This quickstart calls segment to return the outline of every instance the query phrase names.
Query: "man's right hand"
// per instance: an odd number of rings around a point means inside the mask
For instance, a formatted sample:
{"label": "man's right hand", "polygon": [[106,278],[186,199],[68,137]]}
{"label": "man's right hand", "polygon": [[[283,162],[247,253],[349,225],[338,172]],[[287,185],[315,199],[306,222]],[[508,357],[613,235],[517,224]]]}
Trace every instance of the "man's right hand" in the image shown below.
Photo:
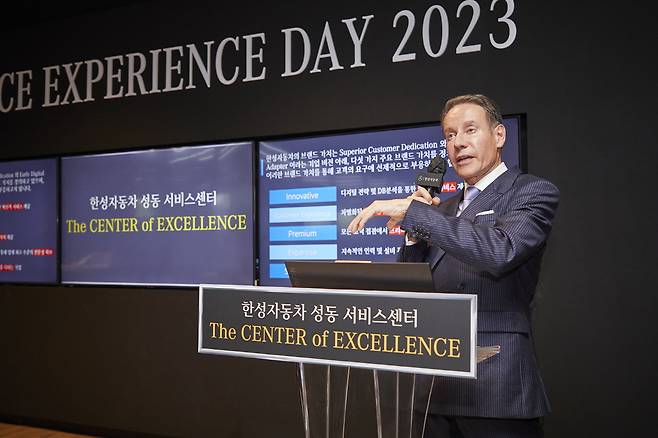
{"label": "man's right hand", "polygon": [[440,205],[440,198],[436,197],[433,198],[427,189],[423,188],[425,187],[418,186],[416,191],[411,195],[411,198],[422,201],[422,202],[436,206]]}
{"label": "man's right hand", "polygon": [[[415,200],[418,200],[422,202],[436,206],[438,206],[441,200],[437,197],[432,198],[431,194],[424,188],[419,186],[416,191],[410,197]],[[407,245],[412,245],[416,243],[420,240],[414,236],[406,232],[405,237],[405,241]]]}

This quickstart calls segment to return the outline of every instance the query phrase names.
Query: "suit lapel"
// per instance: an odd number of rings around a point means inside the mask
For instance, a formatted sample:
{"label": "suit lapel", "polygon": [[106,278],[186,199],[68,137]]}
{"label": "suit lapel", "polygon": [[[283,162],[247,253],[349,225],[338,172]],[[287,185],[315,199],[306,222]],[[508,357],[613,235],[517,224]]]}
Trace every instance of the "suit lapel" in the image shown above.
{"label": "suit lapel", "polygon": [[[490,208],[498,198],[509,190],[520,173],[519,167],[513,167],[505,172],[495,180],[479,195],[472,201],[462,213],[460,217],[473,220],[476,214],[486,208]],[[463,198],[463,192],[458,196],[453,196],[444,203],[440,204],[439,210],[449,216],[456,216],[459,204]],[[445,251],[440,247],[436,245],[430,245],[427,259],[432,271],[445,254]]]}
{"label": "suit lapel", "polygon": [[491,209],[495,202],[499,197],[510,189],[520,172],[517,166],[506,171],[495,180],[467,206],[459,217],[465,218],[473,221],[477,213],[487,209]]}

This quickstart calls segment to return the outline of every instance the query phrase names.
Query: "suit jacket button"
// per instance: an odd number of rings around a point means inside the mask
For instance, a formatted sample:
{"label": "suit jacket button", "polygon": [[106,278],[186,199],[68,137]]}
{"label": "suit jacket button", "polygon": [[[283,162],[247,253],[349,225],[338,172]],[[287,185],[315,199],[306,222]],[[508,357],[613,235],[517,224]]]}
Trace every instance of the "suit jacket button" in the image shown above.
{"label": "suit jacket button", "polygon": [[464,290],[465,285],[463,285],[465,284],[461,282],[457,285],[457,289],[460,290]]}

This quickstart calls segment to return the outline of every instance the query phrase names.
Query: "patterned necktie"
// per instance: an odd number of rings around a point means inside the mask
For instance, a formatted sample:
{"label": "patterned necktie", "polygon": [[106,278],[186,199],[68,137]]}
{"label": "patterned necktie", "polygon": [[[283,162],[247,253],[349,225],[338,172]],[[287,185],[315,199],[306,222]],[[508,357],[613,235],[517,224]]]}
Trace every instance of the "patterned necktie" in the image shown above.
{"label": "patterned necktie", "polygon": [[459,204],[459,208],[456,217],[460,216],[461,214],[467,207],[472,201],[472,200],[476,198],[480,192],[478,188],[474,186],[469,186],[464,193],[464,197],[463,201]]}

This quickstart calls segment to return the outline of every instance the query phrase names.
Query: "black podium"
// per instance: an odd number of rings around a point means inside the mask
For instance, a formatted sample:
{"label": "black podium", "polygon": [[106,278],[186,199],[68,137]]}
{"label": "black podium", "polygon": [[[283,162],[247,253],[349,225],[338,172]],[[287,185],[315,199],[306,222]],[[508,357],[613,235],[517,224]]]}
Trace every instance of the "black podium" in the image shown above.
{"label": "black podium", "polygon": [[[303,434],[307,438],[364,437],[423,437],[432,392],[440,390],[433,384],[436,376],[476,379],[477,363],[499,352],[498,346],[477,347],[477,296],[468,294],[404,291],[404,277],[424,269],[419,275],[431,281],[428,265],[400,264],[327,263],[327,269],[333,272],[329,277],[320,264],[308,262],[301,270],[291,266],[290,276],[297,287],[283,287],[228,285],[201,285],[199,289],[198,352],[203,353],[292,362],[297,365]],[[344,282],[361,279],[358,286],[377,290],[354,289]],[[334,287],[344,285],[344,289],[319,288],[315,278]],[[363,282],[364,276],[369,276],[371,282]]]}

